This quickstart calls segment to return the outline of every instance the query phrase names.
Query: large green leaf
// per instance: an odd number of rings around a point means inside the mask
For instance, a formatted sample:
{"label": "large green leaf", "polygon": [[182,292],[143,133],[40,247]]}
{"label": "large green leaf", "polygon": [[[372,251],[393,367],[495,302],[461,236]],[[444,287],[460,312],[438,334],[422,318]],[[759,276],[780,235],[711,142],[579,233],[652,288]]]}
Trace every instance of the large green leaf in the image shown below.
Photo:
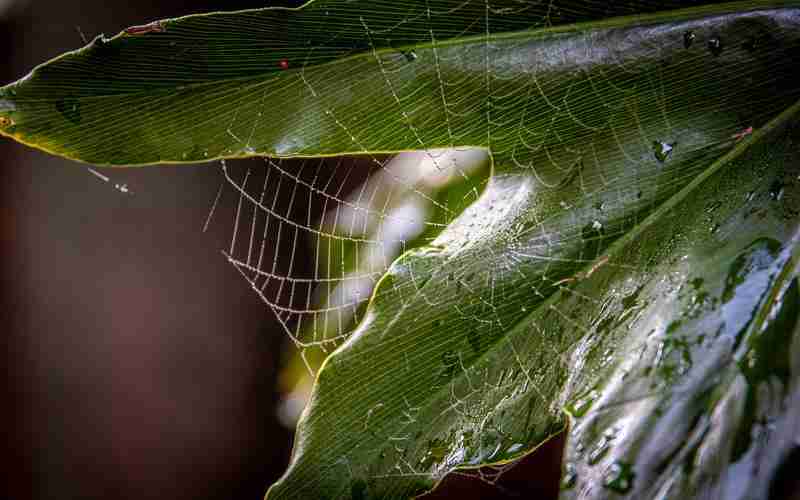
{"label": "large green leaf", "polygon": [[[567,142],[583,141],[587,134],[626,110],[621,106],[636,85],[669,85],[658,76],[666,51],[683,46],[682,36],[672,36],[664,47],[660,43],[665,34],[633,44],[623,38],[624,26],[638,21],[621,17],[592,26],[569,23],[638,11],[629,5],[608,7],[594,2],[537,3],[434,0],[406,2],[340,0],[311,2],[302,10],[265,9],[229,14],[201,15],[159,22],[148,32],[122,33],[109,40],[100,35],[88,47],[56,58],[0,92],[0,110],[6,135],[52,153],[97,164],[117,165],[190,161],[261,154],[276,156],[360,153],[459,146],[489,146],[527,165],[532,153],[519,143],[542,145],[543,129]],[[710,95],[703,79],[742,64],[740,50],[727,50],[712,72],[701,68],[711,56],[702,48],[710,33],[698,24],[699,43],[681,56],[664,76],[698,86],[686,98],[719,101],[730,94]],[[704,14],[768,6],[758,3],[724,8],[706,8],[666,18],[671,21],[697,19]],[[597,116],[595,99],[587,100],[586,93],[605,96],[607,113]],[[754,69],[769,65],[771,51],[759,51],[760,63],[747,65]],[[647,2],[640,10],[656,10],[677,2]],[[643,23],[650,25],[666,19],[657,15]],[[656,36],[648,27],[638,35]],[[595,72],[579,77],[591,65]],[[565,118],[554,122],[553,111]],[[555,28],[527,29],[558,24]]]}
{"label": "large green leaf", "polygon": [[[796,242],[800,192],[798,88],[792,74],[800,47],[800,10],[791,3],[749,2],[587,22],[630,10],[592,10],[589,5],[540,3],[432,2],[316,2],[299,11],[267,10],[166,21],[157,32],[114,38],[48,63],[17,84],[2,89],[0,104],[6,135],[72,158],[106,164],[134,164],[256,154],[283,156],[386,152],[456,146],[486,146],[493,158],[493,175],[480,199],[455,218],[432,244],[403,254],[383,277],[357,330],[324,364],[298,429],[292,463],[284,478],[269,491],[270,498],[405,497],[427,490],[451,469],[516,459],[565,426],[571,414],[564,496],[763,498],[800,432],[800,395],[797,390],[800,346],[794,340],[798,303]],[[658,10],[669,5],[648,3],[643,10]]]}

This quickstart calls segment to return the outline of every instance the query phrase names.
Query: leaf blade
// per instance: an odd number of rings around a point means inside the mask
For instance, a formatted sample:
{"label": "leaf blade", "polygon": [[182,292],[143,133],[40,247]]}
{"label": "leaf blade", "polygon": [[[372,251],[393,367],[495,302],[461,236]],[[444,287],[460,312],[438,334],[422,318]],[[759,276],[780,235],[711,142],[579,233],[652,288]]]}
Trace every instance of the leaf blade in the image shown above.
{"label": "leaf blade", "polygon": [[[377,3],[360,15],[350,12],[358,6],[347,2],[318,2],[300,11],[265,9],[238,13],[194,16],[164,22],[165,32],[133,36],[122,34],[106,42],[101,41],[40,66],[32,74],[0,91],[0,113],[10,121],[0,132],[37,148],[82,161],[111,165],[186,162],[262,154],[274,156],[313,156],[352,153],[361,154],[459,146],[488,146],[485,136],[502,136],[502,126],[488,131],[489,122],[514,123],[548,109],[546,105],[569,97],[558,81],[558,75],[584,58],[594,42],[590,34],[596,31],[611,33],[614,26],[643,22],[641,17],[522,32],[514,31],[542,20],[540,11],[509,15],[484,14],[492,29],[490,35],[455,40],[455,33],[486,34],[485,27],[473,27],[477,7],[468,1],[463,18],[442,7],[428,19],[428,2],[407,4],[416,23],[401,40],[403,47],[393,48],[387,35],[380,35],[382,26],[398,22]],[[510,105],[524,96],[509,96],[491,119],[481,108],[486,98],[485,73],[515,77],[519,89],[530,87],[529,73],[542,70],[541,79],[553,79],[553,88],[544,89],[550,97],[533,99],[526,106]],[[343,10],[340,23],[309,48],[278,28],[269,31],[286,15],[288,24],[306,22],[317,31],[326,7]],[[777,4],[765,2],[692,9],[671,16],[685,20],[741,9],[757,11]],[[534,45],[543,38],[553,38],[553,44],[519,63],[520,39]],[[537,66],[539,60],[556,62],[548,53],[568,55],[553,76]],[[462,75],[451,96],[438,85],[443,74]],[[599,12],[588,11],[587,15],[564,15],[563,23],[598,18]],[[303,65],[284,71],[279,64],[288,56],[303,59]],[[463,116],[448,128],[449,114],[442,100],[460,105],[450,110]],[[411,63],[401,49],[409,44],[419,46]],[[361,22],[368,16],[376,26],[371,35]],[[376,125],[355,132],[350,121]],[[243,26],[233,37],[226,36],[236,21]],[[347,44],[333,45],[339,33],[346,33]],[[376,119],[372,112],[376,107],[391,111]],[[592,112],[576,108],[571,119]],[[666,14],[651,15],[652,22],[664,21]],[[401,92],[410,85],[427,92]],[[669,40],[660,35],[666,44],[678,43],[683,37]],[[611,40],[600,41],[600,47],[611,47]],[[296,31],[306,37],[313,28]],[[490,51],[493,60],[483,64]],[[610,55],[624,58],[623,51]],[[720,59],[730,59],[731,50]],[[769,59],[762,63],[767,72]]]}

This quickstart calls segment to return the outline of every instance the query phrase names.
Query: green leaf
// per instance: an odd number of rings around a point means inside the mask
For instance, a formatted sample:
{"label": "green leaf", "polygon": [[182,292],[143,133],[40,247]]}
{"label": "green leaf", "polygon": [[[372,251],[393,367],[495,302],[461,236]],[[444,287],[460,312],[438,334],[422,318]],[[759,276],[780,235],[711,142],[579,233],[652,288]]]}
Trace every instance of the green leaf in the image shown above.
{"label": "green leaf", "polygon": [[[580,2],[521,4],[515,0],[493,2],[438,0],[352,2],[343,0],[310,2],[304,9],[268,9],[195,16],[157,22],[149,32],[121,33],[109,40],[100,35],[87,47],[63,55],[35,69],[30,75],[0,90],[0,131],[16,140],[68,158],[104,165],[127,165],[166,162],[192,162],[236,156],[313,156],[350,153],[366,154],[458,146],[487,146],[527,165],[531,155],[512,149],[522,141],[539,145],[541,127],[568,137],[602,126],[637,84],[656,84],[663,52],[683,43],[681,36],[662,47],[656,39],[629,45],[614,26],[626,27],[637,18],[617,18],[591,25],[573,23],[610,16],[666,8],[681,2],[653,2],[642,7],[593,5]],[[700,42],[671,75],[688,79],[715,76],[697,67],[711,57]],[[656,15],[644,23],[696,19],[705,14],[770,6],[764,2],[725,7],[703,7],[674,16]],[[575,95],[607,94],[607,115],[591,117],[595,104]],[[573,80],[585,58],[594,59],[595,78]],[[719,61],[741,64],[739,50],[728,50]],[[552,130],[552,111],[572,117]],[[719,100],[696,88],[692,98]],[[611,82],[598,78],[606,71],[596,65],[609,66]],[[592,51],[597,44],[611,48],[602,54]],[[752,69],[770,64],[768,56]],[[645,64],[645,68],[630,70],[630,64]]]}
{"label": "green leaf", "polygon": [[[452,469],[515,460],[571,422],[563,496],[583,498],[766,497],[775,474],[796,443],[800,418],[797,257],[799,201],[800,90],[792,73],[800,52],[800,10],[795,2],[748,2],[625,17],[626,8],[574,3],[319,2],[300,10],[265,10],[191,17],[163,22],[155,32],[104,40],[39,67],[29,77],[0,91],[3,133],[34,146],[83,161],[124,165],[252,155],[295,156],[388,152],[462,146],[487,148],[492,156],[492,176],[479,199],[454,218],[432,244],[404,253],[382,278],[355,332],[324,364],[298,428],[292,462],[285,476],[269,490],[269,498],[404,498],[428,490]],[[648,4],[635,12],[666,9],[668,4]]]}
{"label": "green leaf", "polygon": [[[404,254],[381,283],[365,319],[349,342],[326,361],[298,431],[294,460],[286,476],[270,492],[269,497],[407,497],[427,489],[454,467],[506,462],[518,457],[565,426],[564,409],[572,421],[566,458],[564,498],[606,498],[612,493],[631,498],[693,498],[715,493],[743,498],[765,498],[778,468],[795,447],[800,415],[800,343],[798,339],[798,251],[800,106],[796,105],[719,160],[707,163],[690,182],[603,251],[603,256],[584,268],[582,278],[555,286],[542,269],[560,254],[541,255],[542,237],[480,238],[480,244],[450,252],[448,244]],[[523,201],[509,197],[510,207]],[[559,234],[545,230],[545,238]],[[593,247],[585,241],[578,248]]]}
{"label": "green leaf", "polygon": [[[797,16],[793,11],[774,11],[753,16],[725,16],[653,27],[640,18],[617,37],[660,49],[638,54],[625,68],[640,78],[625,91],[611,76],[618,68],[584,62],[588,69],[571,72],[566,86],[607,84],[604,93],[577,92],[589,117],[610,119],[587,133],[587,120],[557,138],[569,142],[574,156],[561,149],[562,164],[576,169],[549,179],[542,174],[557,165],[552,152],[539,152],[529,168],[510,168],[508,157],[494,150],[495,174],[481,200],[460,215],[431,246],[403,254],[379,285],[366,316],[348,342],[326,361],[298,430],[293,462],[285,477],[270,490],[269,498],[402,498],[428,490],[452,468],[504,462],[519,457],[566,425],[565,408],[573,421],[568,450],[564,497],[604,498],[613,494],[635,498],[702,496],[710,492],[741,490],[744,498],[766,497],[774,473],[794,445],[798,412],[790,352],[794,318],[780,306],[797,299],[790,285],[796,274],[795,242],[798,197],[796,86],[785,80],[797,47],[797,24],[782,34],[773,27]],[[770,50],[720,70],[725,57],[745,56],[754,32],[775,36]],[[683,35],[691,30],[702,41],[717,36],[740,53],[716,53],[701,42],[697,53],[683,47]],[[749,65],[760,63],[774,56],[769,66],[748,77]],[[545,117],[558,130],[568,125],[551,114]],[[594,44],[597,53],[618,46]],[[552,100],[568,107],[571,101],[565,96]],[[757,368],[742,368],[751,356]],[[730,413],[732,403],[748,409]],[[645,24],[647,36],[634,34]],[[762,121],[755,115],[770,107]]]}

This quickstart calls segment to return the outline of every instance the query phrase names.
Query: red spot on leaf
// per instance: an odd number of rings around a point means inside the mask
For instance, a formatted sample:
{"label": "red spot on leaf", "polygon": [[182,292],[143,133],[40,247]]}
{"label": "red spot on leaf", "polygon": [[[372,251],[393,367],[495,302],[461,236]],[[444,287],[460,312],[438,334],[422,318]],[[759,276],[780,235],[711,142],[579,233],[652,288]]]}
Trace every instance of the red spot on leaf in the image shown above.
{"label": "red spot on leaf", "polygon": [[123,31],[129,35],[140,35],[150,33],[160,33],[166,31],[165,27],[161,21],[156,21],[146,25],[132,26],[127,28]]}

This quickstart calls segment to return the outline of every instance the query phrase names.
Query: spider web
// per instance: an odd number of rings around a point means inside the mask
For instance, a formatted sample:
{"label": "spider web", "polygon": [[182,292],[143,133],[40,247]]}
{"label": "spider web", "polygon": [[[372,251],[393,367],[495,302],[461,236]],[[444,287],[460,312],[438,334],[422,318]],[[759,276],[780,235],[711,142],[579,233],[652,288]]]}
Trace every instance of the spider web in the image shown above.
{"label": "spider web", "polygon": [[[327,39],[289,57],[291,62],[316,63],[338,47],[355,45],[372,52],[397,108],[389,111],[401,115],[411,142],[420,153],[405,153],[395,160],[374,154],[359,137],[362,132],[330,108],[324,111],[350,140],[360,161],[311,159],[301,160],[266,159],[263,168],[249,170],[237,179],[222,165],[223,176],[240,199],[234,222],[231,244],[225,255],[278,318],[291,339],[301,349],[315,347],[328,351],[344,341],[357,322],[375,284],[399,253],[429,242],[461,212],[466,204],[453,207],[435,197],[442,191],[462,188],[461,201],[477,199],[486,177],[472,178],[480,167],[478,153],[462,146],[466,141],[459,129],[471,103],[449,97],[453,90],[467,85],[463,77],[446,75],[441,68],[457,61],[446,61],[436,46],[455,36],[483,35],[483,103],[486,127],[484,148],[523,169],[537,171],[537,167],[519,160],[543,149],[552,162],[538,177],[544,186],[556,187],[566,179],[578,182],[584,200],[614,184],[615,179],[583,179],[582,163],[590,148],[557,156],[543,144],[553,138],[554,124],[567,119],[589,134],[608,129],[608,123],[590,124],[573,115],[567,101],[553,102],[547,99],[550,84],[533,74],[523,89],[493,65],[494,49],[490,36],[496,32],[540,28],[614,14],[620,15],[669,7],[669,1],[610,8],[602,3],[588,2],[571,10],[562,10],[555,2],[470,0],[456,2],[428,1],[393,6],[391,28],[372,28],[363,14],[352,30],[332,33]],[[403,82],[397,66],[375,48],[392,43],[393,38],[431,43],[437,85],[417,89]],[[424,109],[424,104],[415,102],[422,93],[434,96],[443,110],[445,141],[451,151],[439,149],[424,138],[413,116]],[[253,102],[238,105],[226,132],[243,151],[256,151],[250,142],[268,110],[259,110],[257,120],[238,125],[239,110]],[[526,113],[516,122],[497,121],[505,108],[516,104],[520,96],[544,98],[542,113]],[[322,9],[327,17],[350,12],[342,2],[318,2],[308,6],[309,16]],[[563,237],[575,238],[574,227],[555,231],[549,228],[543,245],[550,246]],[[301,272],[295,260],[300,245],[310,249],[311,269]],[[546,219],[518,230],[518,239],[546,228]],[[418,58],[413,49],[397,49],[407,62]],[[300,78],[313,97],[319,93],[301,71]],[[277,256],[289,255],[288,268],[279,272]],[[609,238],[598,219],[590,229]],[[579,260],[590,264],[596,255]],[[542,258],[519,253],[518,258]],[[427,220],[435,211],[439,220]]]}
{"label": "spider web", "polygon": [[[482,149],[453,149],[401,154],[393,157],[348,157],[294,160],[264,159],[262,165],[237,172],[224,162],[220,166],[228,193],[238,197],[230,246],[222,252],[268,307],[273,310],[285,331],[300,350],[315,349],[327,352],[341,344],[359,321],[375,286],[396,257],[409,249],[430,243],[452,218],[455,211],[477,199],[485,181],[489,158]],[[214,217],[216,201],[208,217]]]}
{"label": "spider web", "polygon": [[[311,159],[269,159],[240,173],[222,163],[226,191],[239,198],[226,257],[276,317],[301,354],[315,349],[327,353],[344,343],[367,311],[366,306],[383,274],[400,254],[432,243],[451,222],[471,217],[481,224],[474,205],[487,187],[487,167],[492,160],[534,175],[542,192],[566,192],[556,210],[532,210],[517,218],[503,247],[508,257],[500,257],[496,246],[482,247],[475,261],[502,263],[494,270],[465,269],[453,277],[453,286],[483,306],[458,312],[466,319],[500,332],[506,327],[498,311],[506,305],[508,287],[495,287],[495,273],[521,274],[517,279],[543,298],[556,289],[593,305],[601,305],[602,298],[585,295],[571,286],[604,266],[643,270],[647,262],[613,262],[601,256],[604,248],[637,222],[668,195],[697,175],[702,162],[669,162],[677,143],[668,118],[669,96],[659,73],[615,60],[605,72],[578,73],[565,98],[550,100],[563,80],[546,80],[532,70],[524,86],[495,62],[498,56],[491,37],[496,32],[546,27],[609,13],[605,3],[587,2],[579,12],[563,11],[553,2],[467,0],[461,3],[433,2],[396,7],[396,24],[376,29],[362,16],[351,31],[331,34],[327,43],[313,46],[291,58],[309,65],[325,57],[324,47],[352,39],[361,40],[361,50],[372,52],[382,75],[381,86],[391,94],[396,108],[382,111],[396,117],[405,127],[390,133],[401,134],[416,151],[387,157],[366,141],[360,123],[341,116],[333,106],[323,111],[350,142],[355,156]],[[644,71],[652,72],[652,106],[664,116],[657,136],[652,129],[639,129],[638,150],[625,146],[615,132],[614,121],[636,119],[638,111],[629,109],[627,97],[637,93],[636,86],[625,87],[625,75],[639,75]],[[468,379],[469,393],[457,395],[453,389],[450,411],[458,414],[480,433],[487,431],[477,417],[482,395],[504,386],[516,392],[521,379],[473,371],[456,355],[452,365]],[[415,86],[403,76],[397,57],[378,52],[395,36],[431,44],[435,85]],[[478,55],[470,54],[470,64],[483,64],[482,82],[467,81],[468,75],[444,70],[458,65],[438,48],[451,38],[464,35],[484,36]],[[743,123],[711,132],[682,151],[690,161],[712,156],[735,143],[735,133],[753,124]],[[539,387],[570,345],[554,348],[550,362],[525,362],[516,354],[517,373],[524,374],[524,391],[543,394]],[[463,87],[480,92],[485,138],[477,149],[466,147],[463,119],[474,115],[474,99],[464,99]],[[238,108],[226,131],[242,151],[253,151],[251,140],[260,120],[268,119],[268,109],[259,110],[257,121],[237,122]],[[573,103],[601,92],[612,97],[602,102],[607,114],[580,115]],[[595,330],[589,320],[554,305],[549,308],[584,336]],[[441,111],[435,141],[420,130],[421,117],[433,102]],[[504,111],[522,100],[539,103],[511,122]],[[428,474],[410,463],[398,460],[395,475]],[[600,168],[609,158],[601,152],[610,149],[623,159],[615,169]],[[458,32],[449,32],[443,16],[467,18]],[[314,98],[321,92],[301,69],[299,74],[306,91]],[[508,466],[497,466],[495,473],[479,472],[481,479],[494,484]],[[398,56],[411,65],[418,57],[413,48],[403,48]],[[467,231],[444,242],[471,245]],[[636,11],[669,7],[663,3],[636,4]],[[420,409],[408,404],[408,424],[418,420]],[[409,438],[397,437],[395,447],[400,457]],[[611,210],[625,224],[609,225],[606,221]],[[569,246],[580,249],[571,258],[560,257]],[[489,293],[476,293],[478,281],[489,285]],[[337,3],[319,3],[333,16]],[[562,139],[562,135],[578,137],[582,145]],[[442,297],[422,297],[432,304],[441,303]],[[394,289],[379,292],[404,297]],[[507,172],[493,172],[501,182]],[[547,325],[533,325],[544,334]]]}

